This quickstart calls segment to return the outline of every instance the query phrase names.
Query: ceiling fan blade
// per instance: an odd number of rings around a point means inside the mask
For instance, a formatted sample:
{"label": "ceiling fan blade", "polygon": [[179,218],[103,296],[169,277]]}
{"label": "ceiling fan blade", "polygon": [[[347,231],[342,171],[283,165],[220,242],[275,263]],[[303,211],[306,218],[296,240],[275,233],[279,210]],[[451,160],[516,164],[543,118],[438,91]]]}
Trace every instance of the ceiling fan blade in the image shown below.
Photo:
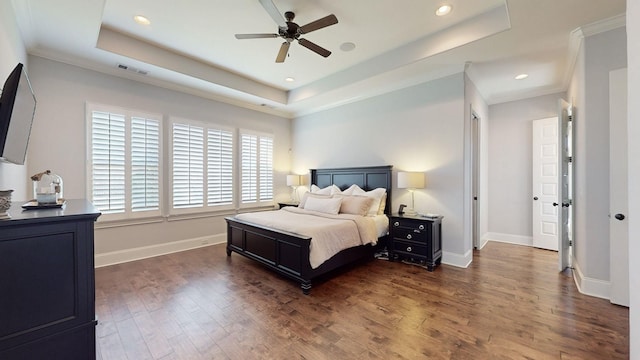
{"label": "ceiling fan blade", "polygon": [[269,14],[279,27],[287,28],[287,25],[285,20],[281,12],[277,9],[272,0],[259,0],[259,1],[268,14]]}
{"label": "ceiling fan blade", "polygon": [[265,38],[275,38],[279,36],[278,34],[235,34],[236,39],[246,39]]}
{"label": "ceiling fan blade", "polygon": [[335,24],[339,22],[335,15],[332,14],[322,18],[300,27],[298,31],[300,34],[304,34]]}
{"label": "ceiling fan blade", "polygon": [[304,39],[298,39],[299,44],[313,51],[326,58],[330,55],[331,55],[331,51],[328,50],[323,48],[316,44],[308,40]]}
{"label": "ceiling fan blade", "polygon": [[287,55],[289,47],[290,47],[290,42],[286,41],[282,44],[276,59],[276,63],[283,63]]}

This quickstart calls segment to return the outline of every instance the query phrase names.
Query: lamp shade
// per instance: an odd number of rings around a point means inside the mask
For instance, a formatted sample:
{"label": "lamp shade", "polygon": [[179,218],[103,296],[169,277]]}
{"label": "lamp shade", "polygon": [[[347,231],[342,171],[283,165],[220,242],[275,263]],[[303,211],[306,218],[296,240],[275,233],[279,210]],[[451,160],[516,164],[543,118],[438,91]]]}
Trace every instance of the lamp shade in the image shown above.
{"label": "lamp shade", "polygon": [[288,186],[299,186],[300,184],[300,176],[298,175],[287,175],[287,181],[286,179],[287,185]]}
{"label": "lamp shade", "polygon": [[398,188],[415,189],[420,189],[425,187],[425,174],[421,172],[398,172]]}

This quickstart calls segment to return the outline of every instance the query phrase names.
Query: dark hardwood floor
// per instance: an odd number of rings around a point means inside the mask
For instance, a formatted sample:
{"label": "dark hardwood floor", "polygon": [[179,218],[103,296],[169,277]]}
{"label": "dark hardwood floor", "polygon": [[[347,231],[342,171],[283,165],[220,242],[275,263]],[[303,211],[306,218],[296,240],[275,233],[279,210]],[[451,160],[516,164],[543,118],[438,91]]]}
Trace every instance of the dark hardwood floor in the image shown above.
{"label": "dark hardwood floor", "polygon": [[358,265],[313,286],[310,296],[304,296],[297,283],[278,276],[255,263],[235,254],[227,258],[224,244],[96,269],[96,298],[98,359],[421,359],[625,359],[629,357],[628,309],[610,304],[607,300],[582,295],[577,290],[570,273],[557,273],[557,253],[528,247],[491,242],[481,252],[475,252],[473,264],[467,270],[443,265],[431,273],[416,266],[377,260]]}

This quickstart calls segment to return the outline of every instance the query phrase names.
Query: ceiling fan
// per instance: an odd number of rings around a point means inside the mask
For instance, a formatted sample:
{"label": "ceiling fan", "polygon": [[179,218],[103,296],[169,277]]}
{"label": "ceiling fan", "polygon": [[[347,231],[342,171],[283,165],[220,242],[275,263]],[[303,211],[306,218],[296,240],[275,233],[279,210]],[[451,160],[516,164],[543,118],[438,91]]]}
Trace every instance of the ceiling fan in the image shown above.
{"label": "ceiling fan", "polygon": [[297,39],[299,44],[324,57],[328,57],[332,52],[310,41],[299,37],[302,35],[338,23],[336,16],[332,14],[319,19],[303,26],[300,26],[292,21],[296,15],[290,11],[284,12],[284,19],[280,12],[275,6],[271,0],[259,0],[261,4],[267,12],[279,26],[278,33],[249,34],[237,34],[234,36],[238,39],[273,38],[280,37],[286,40],[281,46],[278,54],[276,58],[276,63],[283,63],[288,53],[291,42]]}

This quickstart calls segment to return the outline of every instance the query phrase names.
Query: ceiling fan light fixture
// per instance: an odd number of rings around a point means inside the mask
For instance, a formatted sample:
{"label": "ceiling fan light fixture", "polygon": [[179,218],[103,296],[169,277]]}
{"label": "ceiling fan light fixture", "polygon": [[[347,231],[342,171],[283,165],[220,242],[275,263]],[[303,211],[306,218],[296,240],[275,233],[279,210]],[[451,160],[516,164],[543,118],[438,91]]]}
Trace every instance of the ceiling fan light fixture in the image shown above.
{"label": "ceiling fan light fixture", "polygon": [[521,73],[523,74],[520,74],[516,76],[515,77],[516,80],[523,80],[527,78],[528,78],[529,75],[525,73]]}
{"label": "ceiling fan light fixture", "polygon": [[452,6],[447,4],[439,6],[435,13],[438,16],[444,16],[450,13],[452,9]]}
{"label": "ceiling fan light fixture", "polygon": [[151,24],[150,20],[146,17],[142,15],[135,15],[133,18],[136,23],[143,25],[149,25]]}

